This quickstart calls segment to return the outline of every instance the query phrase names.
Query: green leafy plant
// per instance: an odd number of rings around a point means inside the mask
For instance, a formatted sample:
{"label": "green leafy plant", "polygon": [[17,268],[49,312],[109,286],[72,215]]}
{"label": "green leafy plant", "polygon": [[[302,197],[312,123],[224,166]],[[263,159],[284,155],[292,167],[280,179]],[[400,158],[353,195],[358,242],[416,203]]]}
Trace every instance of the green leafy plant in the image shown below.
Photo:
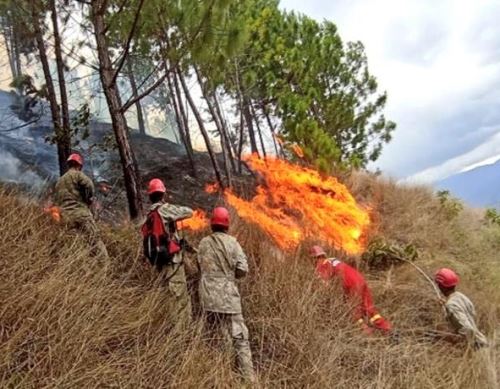
{"label": "green leafy plant", "polygon": [[415,261],[419,255],[417,248],[413,244],[401,245],[387,241],[380,237],[376,237],[369,243],[367,251],[363,254],[362,259],[370,268],[384,269],[396,264],[401,264],[402,261]]}
{"label": "green leafy plant", "polygon": [[443,190],[437,192],[437,196],[440,202],[443,211],[448,219],[450,220],[454,219],[463,211],[464,207],[462,202],[456,198],[452,196],[449,190]]}
{"label": "green leafy plant", "polygon": [[487,223],[491,225],[495,225],[500,227],[500,213],[497,209],[493,208],[488,208],[485,213],[485,214],[484,218]]}

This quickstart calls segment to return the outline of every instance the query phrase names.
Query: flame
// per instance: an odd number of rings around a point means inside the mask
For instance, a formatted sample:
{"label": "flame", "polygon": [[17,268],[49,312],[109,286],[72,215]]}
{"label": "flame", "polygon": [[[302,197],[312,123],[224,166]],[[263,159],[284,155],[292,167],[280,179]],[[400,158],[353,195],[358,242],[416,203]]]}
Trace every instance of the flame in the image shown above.
{"label": "flame", "polygon": [[273,135],[276,140],[280,146],[283,146],[285,142],[283,138],[284,137],[278,134],[275,134]]}
{"label": "flame", "polygon": [[273,238],[279,247],[285,250],[295,249],[306,237],[327,242],[338,249],[342,249],[350,254],[357,254],[363,251],[362,235],[370,223],[369,211],[359,206],[346,187],[333,177],[323,177],[315,170],[298,166],[282,160],[270,157],[261,160],[256,154],[245,158],[253,170],[261,174],[267,185],[258,186],[256,195],[249,201],[240,198],[228,189],[224,193],[227,203],[234,207],[240,217],[258,225]]}
{"label": "flame", "polygon": [[297,157],[302,158],[304,157],[304,153],[301,147],[295,143],[291,145],[292,152],[293,151]]}
{"label": "flame", "polygon": [[291,151],[298,157],[302,159],[305,155],[303,149],[296,143],[288,143],[282,135],[274,134],[274,138],[275,138],[279,145]]}
{"label": "flame", "polygon": [[49,215],[56,223],[60,223],[61,221],[61,211],[59,207],[54,205],[48,205],[43,208],[43,211]]}
{"label": "flame", "polygon": [[191,218],[178,222],[178,229],[185,229],[193,231],[199,231],[209,226],[208,221],[206,213],[202,210],[196,209],[198,210],[194,210],[193,215]]}
{"label": "flame", "polygon": [[207,184],[205,187],[205,192],[209,194],[213,194],[219,191],[220,188],[219,187],[218,183],[214,183],[210,184]]}

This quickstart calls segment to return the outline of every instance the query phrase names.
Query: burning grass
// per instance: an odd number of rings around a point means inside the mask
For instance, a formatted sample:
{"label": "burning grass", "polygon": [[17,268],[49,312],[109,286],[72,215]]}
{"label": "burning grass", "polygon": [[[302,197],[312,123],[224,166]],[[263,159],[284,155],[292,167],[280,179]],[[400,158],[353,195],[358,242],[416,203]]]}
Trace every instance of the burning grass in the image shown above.
{"label": "burning grass", "polygon": [[[114,230],[106,229],[104,235],[112,260],[109,264],[101,263],[91,256],[85,243],[52,221],[35,205],[15,195],[0,192],[0,371],[0,387],[193,387],[237,387],[238,379],[231,370],[230,356],[206,343],[198,318],[189,329],[175,328],[165,297],[165,286],[153,271],[141,264],[137,230],[130,226]],[[461,347],[427,340],[422,333],[443,320],[429,286],[409,267],[403,266],[367,275],[379,308],[401,332],[401,342],[393,343],[386,338],[364,338],[350,322],[349,312],[336,291],[336,285],[324,286],[314,278],[312,265],[301,247],[293,254],[282,254],[265,233],[236,218],[232,232],[239,238],[250,257],[251,276],[241,284],[245,314],[251,334],[252,349],[261,387],[418,388],[494,388],[497,346],[480,353],[464,353]],[[371,233],[399,241],[412,239],[423,253],[420,265],[429,271],[442,264],[451,264],[461,271],[464,289],[476,303],[481,328],[493,339],[498,321],[498,267],[499,233],[495,230],[485,230],[477,218],[467,215],[451,221],[440,213],[439,204],[426,189],[402,188],[367,177],[354,177],[349,185],[354,193],[372,202],[379,213]],[[196,244],[201,232],[191,238]]]}

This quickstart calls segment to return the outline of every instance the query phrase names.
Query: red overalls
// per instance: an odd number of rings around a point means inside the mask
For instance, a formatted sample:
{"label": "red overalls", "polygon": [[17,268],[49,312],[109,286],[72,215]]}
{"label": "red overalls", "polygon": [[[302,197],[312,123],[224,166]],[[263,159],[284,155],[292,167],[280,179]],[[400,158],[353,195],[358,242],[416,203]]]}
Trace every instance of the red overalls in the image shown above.
{"label": "red overalls", "polygon": [[[326,281],[330,280],[336,276],[341,277],[344,293],[346,297],[356,302],[354,313],[354,319],[363,326],[366,332],[371,332],[371,328],[375,328],[387,332],[391,331],[392,327],[389,321],[385,320],[377,311],[373,303],[373,299],[369,288],[362,274],[352,267],[344,263],[334,259],[319,259],[316,266],[316,271],[320,278]],[[368,325],[364,322],[368,320]]]}

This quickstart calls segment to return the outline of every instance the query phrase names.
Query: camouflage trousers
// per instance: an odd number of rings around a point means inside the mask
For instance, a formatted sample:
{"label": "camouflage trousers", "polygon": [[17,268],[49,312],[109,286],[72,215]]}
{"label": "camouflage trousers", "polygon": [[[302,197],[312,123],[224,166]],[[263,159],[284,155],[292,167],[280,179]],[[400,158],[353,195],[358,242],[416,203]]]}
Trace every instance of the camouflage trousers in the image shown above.
{"label": "camouflage trousers", "polygon": [[180,329],[184,328],[192,322],[192,310],[191,299],[188,290],[184,266],[183,264],[173,264],[165,267],[162,271],[161,276],[166,284],[168,297],[169,315],[176,324],[175,327]]}
{"label": "camouflage trousers", "polygon": [[101,240],[98,228],[93,218],[89,217],[83,218],[73,218],[66,221],[67,225],[71,228],[73,228],[79,231],[83,234],[90,245],[91,245],[93,253],[101,259],[105,260],[109,259],[109,255],[106,247],[103,241]]}
{"label": "camouflage trousers", "polygon": [[223,342],[227,345],[231,345],[236,357],[236,365],[240,374],[245,381],[249,383],[256,383],[256,378],[252,359],[252,355],[249,342],[249,332],[246,326],[242,314],[228,314],[206,311],[205,316],[207,329],[213,339],[218,339],[222,334]]}

